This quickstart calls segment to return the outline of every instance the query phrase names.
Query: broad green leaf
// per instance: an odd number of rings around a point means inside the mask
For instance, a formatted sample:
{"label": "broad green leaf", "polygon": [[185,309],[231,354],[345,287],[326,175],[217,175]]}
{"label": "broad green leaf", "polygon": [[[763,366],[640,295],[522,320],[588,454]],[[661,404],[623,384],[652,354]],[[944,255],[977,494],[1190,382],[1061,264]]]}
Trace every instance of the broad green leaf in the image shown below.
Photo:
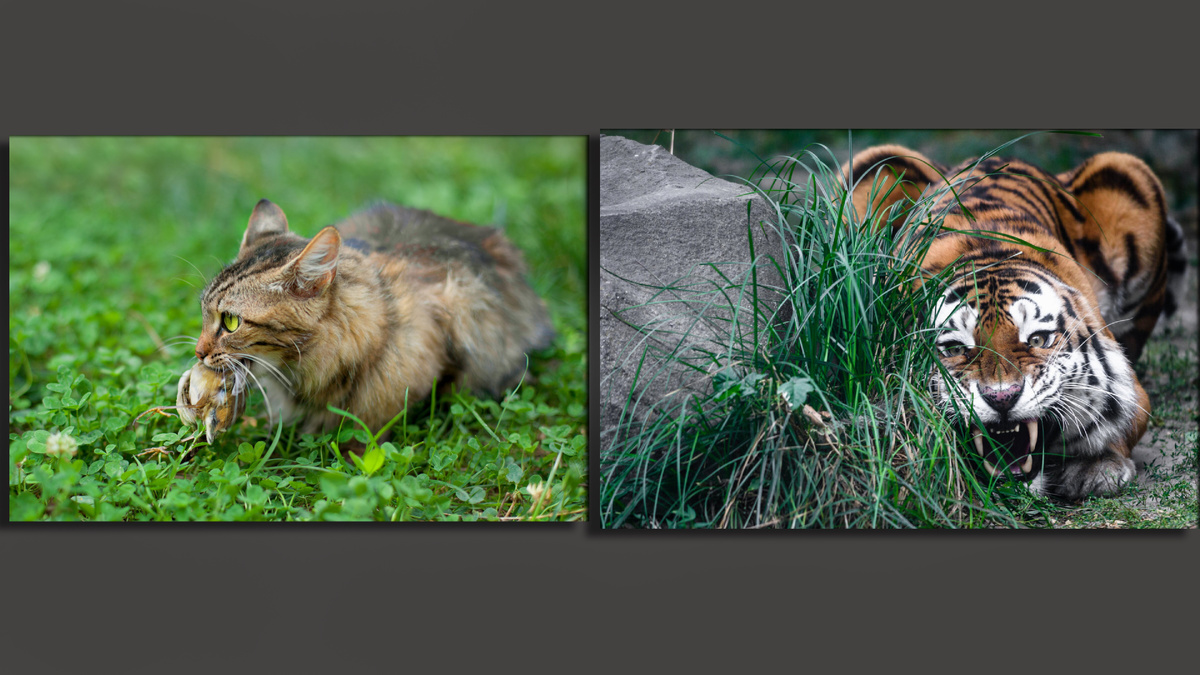
{"label": "broad green leaf", "polygon": [[372,448],[363,456],[362,467],[367,475],[372,475],[382,467],[385,457],[383,450],[377,446]]}
{"label": "broad green leaf", "polygon": [[808,396],[814,389],[811,379],[807,377],[797,376],[779,385],[778,391],[788,405],[790,410],[795,410],[803,406]]}
{"label": "broad green leaf", "polygon": [[512,462],[507,468],[505,476],[508,482],[515,484],[519,483],[524,474],[523,469],[518,465]]}

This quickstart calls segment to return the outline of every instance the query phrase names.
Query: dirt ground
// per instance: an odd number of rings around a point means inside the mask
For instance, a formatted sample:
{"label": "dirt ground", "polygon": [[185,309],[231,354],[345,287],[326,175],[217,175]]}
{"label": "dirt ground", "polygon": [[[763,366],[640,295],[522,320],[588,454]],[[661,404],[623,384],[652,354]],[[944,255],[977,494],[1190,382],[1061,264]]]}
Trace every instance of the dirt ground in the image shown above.
{"label": "dirt ground", "polygon": [[[1179,475],[1176,465],[1187,460],[1190,452],[1194,454],[1194,442],[1187,443],[1192,449],[1178,447],[1185,433],[1197,431],[1197,419],[1196,360],[1198,345],[1198,276],[1196,263],[1198,248],[1197,232],[1194,222],[1185,225],[1189,249],[1189,266],[1182,303],[1175,316],[1159,324],[1151,340],[1151,345],[1156,342],[1169,344],[1167,353],[1190,354],[1190,373],[1164,372],[1156,368],[1153,362],[1147,364],[1147,371],[1142,381],[1151,399],[1153,419],[1150,428],[1132,452],[1138,471],[1137,483],[1143,487],[1152,487],[1156,482],[1164,480],[1197,480],[1193,474]],[[1181,391],[1165,391],[1167,381],[1185,377],[1192,385]],[[1152,465],[1155,470],[1148,470],[1147,465]]]}

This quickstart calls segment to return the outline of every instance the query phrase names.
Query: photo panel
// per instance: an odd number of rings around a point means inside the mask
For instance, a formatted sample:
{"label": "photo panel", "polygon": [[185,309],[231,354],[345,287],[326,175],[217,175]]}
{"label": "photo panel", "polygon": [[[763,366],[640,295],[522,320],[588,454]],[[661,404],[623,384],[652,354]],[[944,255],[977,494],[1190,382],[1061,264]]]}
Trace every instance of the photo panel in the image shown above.
{"label": "photo panel", "polygon": [[10,139],[10,449],[10,521],[579,521],[587,519],[587,138],[583,136],[422,137],[19,137]]}
{"label": "photo panel", "polygon": [[1196,527],[1197,412],[1196,355],[1197,138],[1195,130],[1129,130],[1076,132],[872,130],[609,130],[600,139],[600,508],[595,517],[603,528],[1181,528]]}

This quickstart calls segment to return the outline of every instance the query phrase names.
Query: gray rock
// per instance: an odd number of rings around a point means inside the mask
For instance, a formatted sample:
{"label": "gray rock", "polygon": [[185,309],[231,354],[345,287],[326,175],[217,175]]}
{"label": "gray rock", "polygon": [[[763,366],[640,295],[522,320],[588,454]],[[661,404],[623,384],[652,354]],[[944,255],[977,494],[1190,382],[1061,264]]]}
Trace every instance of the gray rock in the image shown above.
{"label": "gray rock", "polygon": [[[601,446],[603,454],[620,431],[663,413],[673,413],[688,394],[704,395],[712,390],[708,378],[719,366],[705,351],[721,354],[729,347],[728,318],[739,301],[727,302],[712,291],[727,284],[708,263],[717,263],[723,273],[734,281],[747,277],[750,262],[749,231],[753,232],[760,287],[780,288],[779,278],[765,262],[768,256],[782,261],[782,246],[776,228],[777,214],[767,201],[753,194],[751,187],[719,179],[678,159],[659,146],[648,146],[617,136],[600,137],[600,290]],[[663,356],[672,352],[702,369],[698,372]],[[773,313],[780,300],[780,293],[762,293]],[[745,298],[739,302],[744,310],[751,305]],[[631,389],[637,373],[638,388]]]}

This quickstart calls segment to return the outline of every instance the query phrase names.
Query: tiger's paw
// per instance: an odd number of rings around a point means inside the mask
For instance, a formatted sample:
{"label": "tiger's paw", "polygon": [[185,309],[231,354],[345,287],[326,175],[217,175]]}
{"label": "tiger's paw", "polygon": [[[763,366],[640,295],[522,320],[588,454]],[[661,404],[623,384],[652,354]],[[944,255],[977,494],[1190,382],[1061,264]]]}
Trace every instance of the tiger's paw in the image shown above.
{"label": "tiger's paw", "polygon": [[1045,470],[1030,483],[1030,490],[1040,495],[1077,503],[1088,496],[1112,496],[1121,491],[1136,475],[1136,468],[1132,459],[1110,452],[1099,457],[1091,458],[1076,458],[1067,460],[1059,467]]}

